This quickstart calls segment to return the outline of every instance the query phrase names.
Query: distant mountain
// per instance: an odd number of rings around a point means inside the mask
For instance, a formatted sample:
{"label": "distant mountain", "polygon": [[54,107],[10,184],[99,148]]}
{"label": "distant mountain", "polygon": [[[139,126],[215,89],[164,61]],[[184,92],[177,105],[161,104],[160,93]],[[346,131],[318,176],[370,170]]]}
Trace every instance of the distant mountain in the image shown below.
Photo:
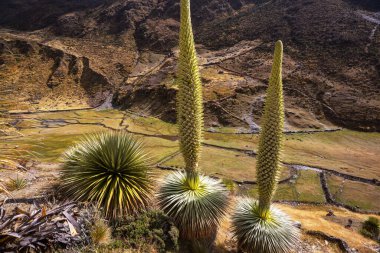
{"label": "distant mountain", "polygon": [[[373,0],[192,0],[193,21],[204,83],[206,122],[209,126],[234,126],[254,130],[259,122],[267,80],[270,71],[273,43],[280,38],[285,44],[284,78],[287,124],[288,129],[307,128],[331,129],[336,125],[365,130],[380,130],[380,1]],[[19,96],[25,96],[35,108],[42,108],[63,106],[54,102],[56,95],[65,100],[68,107],[86,104],[93,106],[99,105],[113,93],[113,105],[157,116],[170,121],[175,121],[175,83],[176,49],[179,24],[179,0],[81,0],[1,0],[0,5],[0,56],[0,82],[13,83],[20,86]]]}

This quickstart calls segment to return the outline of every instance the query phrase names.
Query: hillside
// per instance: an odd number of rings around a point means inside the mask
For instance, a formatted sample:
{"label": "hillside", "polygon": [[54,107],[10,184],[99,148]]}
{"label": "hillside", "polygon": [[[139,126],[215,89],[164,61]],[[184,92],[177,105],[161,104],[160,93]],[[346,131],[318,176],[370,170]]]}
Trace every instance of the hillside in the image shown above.
{"label": "hillside", "polygon": [[[380,0],[181,0],[181,24],[179,0],[0,0],[0,252],[28,251],[45,252],[212,252],[219,253],[256,252],[329,253],[380,252],[380,155]],[[200,76],[194,60],[195,47],[199,58]],[[190,20],[191,14],[196,41],[194,49]],[[265,100],[265,120],[261,122]],[[179,26],[183,35],[178,43]],[[179,72],[177,68],[179,54],[181,58]],[[180,110],[176,121],[176,105]],[[271,68],[271,81],[267,90]]]}
{"label": "hillside", "polygon": [[[211,127],[235,126],[245,131],[256,131],[259,123],[265,90],[270,69],[270,60],[275,40],[282,39],[285,44],[284,82],[286,97],[287,129],[333,129],[341,126],[363,130],[378,131],[380,124],[380,10],[379,1],[329,0],[278,0],[274,1],[256,0],[193,0],[193,19],[202,71],[205,98],[206,122]],[[178,2],[173,0],[121,0],[75,1],[33,0],[3,0],[0,4],[0,76],[2,85],[16,86],[26,102],[19,110],[45,110],[99,106],[106,101],[112,102],[114,106],[149,115],[157,116],[167,121],[175,121],[175,101],[176,88],[174,83],[177,51],[177,40],[179,12]]]}

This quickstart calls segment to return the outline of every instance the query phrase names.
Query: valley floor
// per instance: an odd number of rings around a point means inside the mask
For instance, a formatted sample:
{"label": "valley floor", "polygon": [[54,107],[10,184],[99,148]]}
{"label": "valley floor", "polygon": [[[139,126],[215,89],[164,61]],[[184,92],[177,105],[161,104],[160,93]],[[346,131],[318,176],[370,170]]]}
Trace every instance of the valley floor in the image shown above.
{"label": "valley floor", "polygon": [[[380,155],[380,133],[365,133],[346,130],[340,130],[331,132],[305,132],[287,133],[283,154],[283,170],[279,187],[275,198],[279,207],[288,213],[296,220],[301,222],[305,241],[309,242],[301,252],[311,252],[308,247],[315,246],[312,252],[338,252],[337,246],[322,236],[315,237],[311,231],[319,231],[327,235],[340,238],[361,252],[375,252],[376,243],[359,235],[360,224],[371,215],[379,217],[380,211]],[[11,178],[21,177],[27,179],[27,188],[11,192],[13,202],[26,202],[46,197],[54,184],[58,181],[62,153],[71,145],[80,139],[81,135],[95,131],[114,130],[124,130],[139,136],[144,142],[146,151],[150,153],[154,160],[153,176],[159,179],[164,175],[183,166],[183,161],[179,153],[176,126],[151,117],[145,117],[134,113],[115,110],[92,110],[87,109],[56,112],[45,112],[26,114],[20,113],[14,115],[13,125],[22,134],[5,139],[0,144],[11,153],[16,153],[25,159],[22,169],[15,173],[13,168],[4,167],[0,169],[1,180],[5,182]],[[240,134],[241,128],[208,128],[204,136],[203,158],[200,165],[204,173],[223,179],[235,198],[242,196],[257,196],[255,169],[258,134]],[[229,223],[227,218],[218,236],[222,253],[229,250],[229,243],[232,239],[228,231]],[[350,218],[353,222],[352,228],[344,228]],[[327,217],[326,212],[331,209],[336,216]],[[5,198],[5,194],[0,194],[1,199]],[[23,150],[29,150],[28,154]]]}

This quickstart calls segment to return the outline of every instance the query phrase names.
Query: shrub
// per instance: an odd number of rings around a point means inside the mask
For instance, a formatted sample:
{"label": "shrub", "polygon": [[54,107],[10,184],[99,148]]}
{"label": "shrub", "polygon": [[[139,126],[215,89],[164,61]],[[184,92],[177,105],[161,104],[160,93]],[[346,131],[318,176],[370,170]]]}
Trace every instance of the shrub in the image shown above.
{"label": "shrub", "polygon": [[151,187],[151,182],[148,174],[149,168],[149,160],[142,148],[142,143],[129,134],[122,132],[111,131],[109,132],[95,133],[84,137],[81,142],[68,150],[64,155],[64,165],[62,169],[62,182],[61,191],[66,198],[82,201],[96,201],[99,208],[101,208],[106,217],[114,219],[123,215],[134,213],[146,207],[150,199]]}
{"label": "shrub", "polygon": [[362,226],[361,233],[365,236],[373,239],[376,240],[378,239],[380,232],[380,225],[379,220],[375,217],[369,217],[363,224]]}
{"label": "shrub", "polygon": [[130,247],[141,250],[142,252],[146,252],[153,245],[160,252],[164,252],[172,250],[178,250],[179,246],[178,241],[179,234],[178,230],[168,217],[160,211],[149,211],[136,216],[130,216],[118,221],[115,225],[114,235],[120,239],[123,239]]}

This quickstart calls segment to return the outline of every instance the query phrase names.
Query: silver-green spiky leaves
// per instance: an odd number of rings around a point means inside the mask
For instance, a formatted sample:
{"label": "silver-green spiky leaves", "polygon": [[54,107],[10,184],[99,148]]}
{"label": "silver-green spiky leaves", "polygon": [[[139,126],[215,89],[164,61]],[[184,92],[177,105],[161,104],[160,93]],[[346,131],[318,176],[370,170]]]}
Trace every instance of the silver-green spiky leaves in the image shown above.
{"label": "silver-green spiky leaves", "polygon": [[268,209],[267,216],[264,220],[262,216],[258,201],[245,198],[238,201],[236,213],[232,216],[232,226],[234,235],[237,239],[239,248],[249,253],[285,253],[290,252],[299,244],[299,229],[295,227],[293,223],[287,215],[280,210],[272,206]]}
{"label": "silver-green spiky leaves", "polygon": [[136,212],[145,207],[149,202],[151,190],[151,182],[148,176],[149,164],[149,160],[142,148],[142,144],[131,135],[124,132],[109,131],[111,132],[94,133],[84,137],[81,141],[70,149],[64,154],[64,165],[61,172],[62,176],[62,188],[61,192],[68,198],[81,201],[93,201],[97,202],[99,208],[102,208],[106,216],[110,218],[116,218],[128,214]]}
{"label": "silver-green spiky leaves", "polygon": [[182,172],[174,172],[165,178],[162,186],[158,194],[158,198],[159,204],[164,212],[172,218],[178,227],[182,238],[189,239],[205,238],[210,236],[217,230],[221,217],[225,214],[228,204],[228,192],[226,188],[222,186],[221,181],[206,176],[195,174],[190,174]]}
{"label": "silver-green spiky leaves", "polygon": [[274,59],[271,75],[269,82],[265,104],[263,117],[261,123],[262,127],[260,135],[259,146],[257,161],[257,178],[259,193],[259,200],[261,208],[264,211],[269,208],[270,204],[278,183],[280,172],[280,156],[282,144],[284,121],[283,89],[282,86],[282,69],[283,47],[282,42],[278,41],[275,46]]}
{"label": "silver-green spiky leaves", "polygon": [[202,89],[201,81],[199,75],[199,71],[191,23],[190,4],[190,0],[181,0],[181,19],[179,43],[180,50],[177,82],[179,87],[177,98],[177,120],[179,127],[180,145],[181,151],[185,161],[186,170],[191,171],[196,171],[199,164],[203,124],[203,112]]}

